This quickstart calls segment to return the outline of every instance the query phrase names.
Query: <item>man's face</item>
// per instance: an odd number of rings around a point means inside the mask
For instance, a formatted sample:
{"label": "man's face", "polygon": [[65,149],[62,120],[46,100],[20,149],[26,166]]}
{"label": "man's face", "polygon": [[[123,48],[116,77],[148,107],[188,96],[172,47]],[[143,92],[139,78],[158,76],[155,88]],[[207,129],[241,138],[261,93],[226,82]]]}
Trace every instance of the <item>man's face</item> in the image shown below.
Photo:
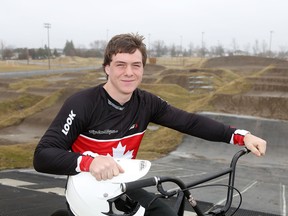
{"label": "man's face", "polygon": [[133,54],[125,53],[119,53],[112,56],[112,60],[110,64],[105,67],[105,70],[108,76],[107,84],[109,84],[109,93],[115,96],[120,94],[131,95],[136,88],[138,87],[142,80],[143,72],[144,70],[142,60],[142,55],[140,51],[136,50]]}

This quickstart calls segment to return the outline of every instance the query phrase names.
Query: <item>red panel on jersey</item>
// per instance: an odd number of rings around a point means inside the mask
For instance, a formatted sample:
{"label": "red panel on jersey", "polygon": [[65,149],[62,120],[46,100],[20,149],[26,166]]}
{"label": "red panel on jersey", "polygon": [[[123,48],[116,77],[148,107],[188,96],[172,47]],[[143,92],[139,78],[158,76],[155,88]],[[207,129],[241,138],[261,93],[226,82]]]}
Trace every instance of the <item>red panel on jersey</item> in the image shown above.
{"label": "red panel on jersey", "polygon": [[73,143],[72,148],[73,151],[83,153],[87,151],[92,151],[90,152],[96,153],[100,155],[109,155],[116,158],[126,158],[135,159],[142,139],[144,135],[144,132],[118,139],[104,140],[99,140],[90,138],[83,135],[79,135],[75,142]]}

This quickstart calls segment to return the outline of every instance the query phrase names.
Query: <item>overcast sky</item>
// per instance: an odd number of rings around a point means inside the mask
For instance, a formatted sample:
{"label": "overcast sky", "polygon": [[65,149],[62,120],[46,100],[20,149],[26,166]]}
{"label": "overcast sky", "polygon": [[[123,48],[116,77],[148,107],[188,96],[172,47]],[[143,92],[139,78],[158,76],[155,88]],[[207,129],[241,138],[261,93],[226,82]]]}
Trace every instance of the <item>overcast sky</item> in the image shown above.
{"label": "overcast sky", "polygon": [[271,51],[281,48],[288,49],[288,0],[80,0],[2,0],[0,6],[0,39],[6,46],[36,48],[43,47],[47,42],[47,31],[43,23],[50,23],[50,48],[63,48],[67,40],[73,40],[75,47],[90,47],[90,43],[96,40],[104,40],[109,39],[115,34],[131,32],[137,32],[145,36],[147,47],[155,41],[162,40],[169,46],[173,44],[187,46],[191,43],[195,46],[201,46],[202,39],[206,47],[214,46],[220,44],[227,48],[232,48],[233,39],[242,50],[250,44],[250,49],[257,39],[261,45],[264,41],[269,47],[271,39]]}

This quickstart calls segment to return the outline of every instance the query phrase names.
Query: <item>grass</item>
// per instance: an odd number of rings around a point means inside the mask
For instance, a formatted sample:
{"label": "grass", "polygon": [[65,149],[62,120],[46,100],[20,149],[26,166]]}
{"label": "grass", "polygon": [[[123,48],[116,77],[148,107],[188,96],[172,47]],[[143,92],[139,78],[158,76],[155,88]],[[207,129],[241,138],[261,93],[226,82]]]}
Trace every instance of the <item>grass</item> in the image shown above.
{"label": "grass", "polygon": [[[55,103],[62,94],[63,90],[59,90],[48,96],[46,97],[41,100],[37,101],[30,106],[26,108],[26,107],[22,105],[29,102],[26,101],[30,98],[24,98],[23,102],[21,104],[21,111],[17,110],[10,111],[9,115],[2,116],[0,120],[0,129],[6,127],[19,124],[22,120],[28,117],[49,107],[54,105]],[[0,110],[3,106],[0,103]],[[15,103],[14,101],[11,103]]]}
{"label": "grass", "polygon": [[9,89],[14,90],[18,92],[24,92],[29,88],[36,88],[34,87],[43,88],[45,87],[50,83],[48,82],[42,78],[31,78],[29,79],[23,79],[16,82],[10,83],[9,85]]}
{"label": "grass", "polygon": [[3,72],[8,72],[21,71],[36,70],[47,69],[47,65],[34,65],[25,63],[21,64],[17,61],[11,60],[9,61],[0,61],[0,73]]}
{"label": "grass", "polygon": [[8,145],[0,146],[0,170],[7,169],[24,168],[28,167],[32,167],[32,165],[33,155],[36,144],[28,143],[24,143],[26,144]]}
{"label": "grass", "polygon": [[[46,59],[42,60],[28,60],[30,61],[25,60],[17,61],[19,60],[14,60],[0,61],[0,73],[3,72],[23,71],[38,70],[47,70],[48,68],[48,61],[49,60]],[[99,58],[90,58],[70,57],[61,57],[54,59],[50,59],[50,65],[51,69],[67,68],[84,67],[90,66],[101,65],[103,60]]]}
{"label": "grass", "polygon": [[147,130],[143,139],[143,140],[139,149],[138,158],[150,160],[154,160],[158,158],[162,157],[166,155],[170,152],[176,149],[182,139],[182,134],[174,130],[160,126],[158,130],[156,131]]}
{"label": "grass", "polygon": [[184,108],[188,105],[190,96],[187,90],[186,90],[178,85],[174,84],[141,84],[140,88],[155,94],[160,97],[164,100],[171,104],[180,108]]}
{"label": "grass", "polygon": [[2,120],[8,116],[10,116],[14,112],[23,112],[21,111],[30,107],[34,104],[41,100],[42,98],[41,96],[33,95],[25,93],[24,93],[15,99],[11,100],[7,100],[0,103],[0,117]]}
{"label": "grass", "polygon": [[166,66],[168,68],[178,68],[176,69],[182,68],[182,69],[186,67],[194,67],[196,68],[200,67],[205,60],[204,58],[188,57],[170,57],[164,58],[166,57],[160,57],[162,58],[157,58],[157,64]]}

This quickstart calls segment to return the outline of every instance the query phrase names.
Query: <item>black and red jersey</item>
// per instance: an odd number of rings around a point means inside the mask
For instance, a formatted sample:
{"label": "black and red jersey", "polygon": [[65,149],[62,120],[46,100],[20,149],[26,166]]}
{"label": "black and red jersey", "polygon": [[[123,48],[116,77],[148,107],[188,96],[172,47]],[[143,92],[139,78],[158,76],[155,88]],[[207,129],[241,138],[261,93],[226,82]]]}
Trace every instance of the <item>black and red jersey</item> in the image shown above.
{"label": "black and red jersey", "polygon": [[108,155],[115,157],[136,158],[140,143],[150,122],[165,126],[187,134],[208,140],[229,143],[233,134],[235,129],[206,117],[196,114],[184,111],[172,106],[165,101],[155,95],[140,89],[135,90],[130,100],[122,106],[110,97],[101,84],[95,87],[83,90],[73,95],[67,99],[50,126],[40,141],[35,151],[34,160],[34,166],[36,170],[43,172],[57,174],[77,174],[78,159],[83,153],[88,151],[102,155]]}

